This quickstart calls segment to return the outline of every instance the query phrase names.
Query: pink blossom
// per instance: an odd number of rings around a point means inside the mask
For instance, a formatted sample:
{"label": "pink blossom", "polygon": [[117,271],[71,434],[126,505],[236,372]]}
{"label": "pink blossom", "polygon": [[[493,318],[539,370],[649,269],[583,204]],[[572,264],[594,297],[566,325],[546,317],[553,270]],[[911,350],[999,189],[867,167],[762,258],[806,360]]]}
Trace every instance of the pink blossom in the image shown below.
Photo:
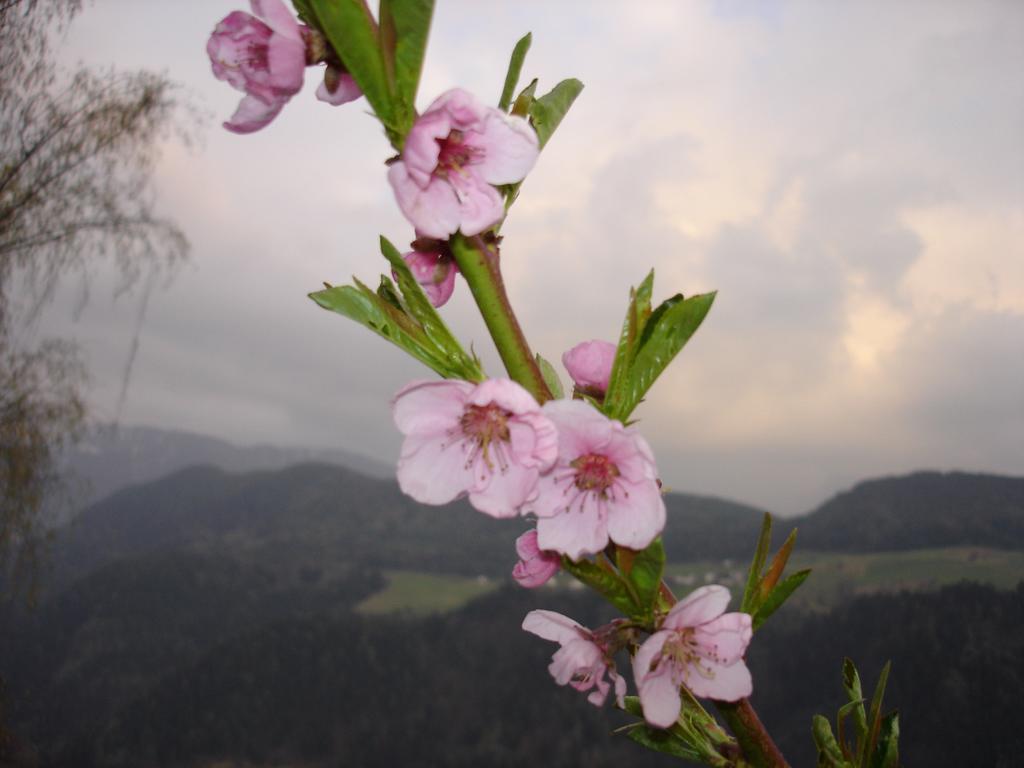
{"label": "pink blossom", "polygon": [[398,481],[402,491],[424,504],[445,504],[468,493],[470,503],[478,510],[498,519],[519,514],[521,506],[535,497],[539,474],[551,466],[557,453],[557,437],[554,426],[531,395],[514,381],[490,378],[479,385],[463,381],[418,381],[407,386],[394,397],[393,413],[396,424],[405,437],[397,470]]}
{"label": "pink blossom", "polygon": [[400,160],[390,166],[388,178],[402,212],[418,231],[429,237],[443,239],[460,230],[466,235],[479,234],[499,222],[505,214],[502,195],[492,185],[513,183],[522,180],[532,167],[539,152],[537,136],[526,120],[480,104],[472,95],[462,89],[452,89],[441,95],[417,120],[407,136]]}
{"label": "pink blossom", "polygon": [[596,634],[563,615],[548,610],[533,610],[525,618],[521,628],[544,639],[560,643],[561,647],[553,656],[548,669],[558,686],[569,684],[580,692],[591,691],[587,700],[598,707],[603,704],[611,686],[605,678],[606,673],[612,682],[619,707],[623,708],[627,682],[616,672],[613,661],[609,658],[609,647]]}
{"label": "pink blossom", "polygon": [[433,306],[439,307],[445,304],[450,298],[454,290],[457,267],[453,258],[447,253],[419,251],[413,251],[403,255],[404,259]]}
{"label": "pink blossom", "polygon": [[208,42],[207,49],[215,76],[246,93],[234,114],[224,127],[236,133],[250,133],[267,125],[281,110],[286,102],[301,89],[306,58],[306,45],[299,24],[281,0],[250,0],[255,16],[241,11],[233,11],[217,25]]}
{"label": "pink blossom", "polygon": [[660,534],[665,524],[666,512],[660,491],[653,455],[647,443],[636,431],[606,417],[589,404],[579,400],[559,400],[546,403],[542,409],[558,430],[558,457],[555,466],[538,480],[538,496],[530,508],[538,517],[538,544],[541,549],[555,551],[577,560],[584,555],[602,551],[610,540],[629,549],[643,550]]}
{"label": "pink blossom", "polygon": [[580,392],[594,396],[603,397],[607,389],[617,349],[616,345],[600,340],[592,340],[578,344],[562,355],[562,362]]}
{"label": "pink blossom", "polygon": [[551,579],[560,568],[561,558],[557,553],[541,551],[537,544],[537,530],[530,530],[519,537],[516,542],[516,550],[521,560],[514,566],[512,574],[514,579],[522,586],[528,588],[535,588],[541,586]]}
{"label": "pink blossom", "polygon": [[347,72],[329,65],[325,70],[324,77],[316,92],[316,98],[331,105],[336,106],[352,101],[362,96],[362,92],[352,76]]}
{"label": "pink blossom", "polygon": [[740,612],[724,613],[730,598],[729,590],[719,585],[709,585],[696,590],[670,610],[659,631],[653,634],[638,650],[632,664],[646,721],[655,727],[668,728],[676,722],[681,709],[680,686],[684,685],[695,695],[723,701],[736,701],[752,693],[751,675],[742,658],[752,636],[751,616]]}

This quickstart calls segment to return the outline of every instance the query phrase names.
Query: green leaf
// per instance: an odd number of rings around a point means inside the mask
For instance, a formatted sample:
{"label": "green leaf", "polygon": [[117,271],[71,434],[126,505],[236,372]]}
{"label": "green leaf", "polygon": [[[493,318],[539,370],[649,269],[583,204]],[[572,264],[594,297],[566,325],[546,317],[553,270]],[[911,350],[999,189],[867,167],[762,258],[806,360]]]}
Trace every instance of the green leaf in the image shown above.
{"label": "green leaf", "polygon": [[700,753],[685,744],[669,731],[658,729],[653,729],[640,722],[626,731],[626,735],[635,742],[649,749],[678,757],[687,760],[700,763],[704,762]]}
{"label": "green leaf", "polygon": [[881,672],[873,694],[867,719],[869,725],[868,738],[860,753],[860,764],[864,765],[870,751],[874,749],[878,738],[881,719],[882,703],[889,673],[891,668],[891,661],[887,661]]}
{"label": "green leaf", "polygon": [[399,293],[392,280],[385,275],[381,275],[381,280],[377,290],[377,295],[397,309],[406,314],[407,310],[404,304]]}
{"label": "green leaf", "polygon": [[892,712],[882,720],[879,733],[879,738],[868,768],[898,768],[899,764],[898,747],[899,730],[898,713]]}
{"label": "green leaf", "polygon": [[527,116],[535,100],[535,93],[538,81],[535,77],[519,94],[516,98],[511,110],[511,114],[523,117]]}
{"label": "green leaf", "polygon": [[380,239],[381,252],[389,262],[396,276],[406,310],[421,326],[426,336],[436,348],[438,357],[446,362],[446,372],[441,373],[448,378],[458,378],[469,381],[478,382],[483,380],[484,376],[475,358],[467,353],[445,324],[431,303],[399,252],[383,235]]}
{"label": "green leaf", "polygon": [[537,353],[535,356],[539,368],[546,384],[556,400],[564,398],[564,390],[558,374],[550,362]]}
{"label": "green leaf", "polygon": [[297,15],[302,22],[317,29],[319,25],[316,15],[313,10],[311,4],[311,0],[291,0]]}
{"label": "green leaf", "polygon": [[642,551],[636,552],[633,558],[629,570],[622,573],[632,584],[641,604],[642,612],[642,618],[650,618],[653,614],[653,610],[659,594],[665,562],[665,553],[662,541],[660,537]]}
{"label": "green leaf", "polygon": [[758,607],[753,615],[753,629],[758,629],[790,596],[810,575],[812,569],[803,569],[792,574],[787,577],[775,587]]}
{"label": "green leaf", "polygon": [[624,399],[633,358],[637,342],[650,315],[650,299],[653,289],[654,270],[652,269],[638,287],[630,289],[629,300],[612,367],[602,409],[606,415],[612,416],[619,411],[619,405]]}
{"label": "green leaf", "polygon": [[534,101],[529,109],[529,113],[533,127],[537,133],[540,147],[544,147],[583,88],[583,84],[575,79],[567,79],[559,83],[548,93]]}
{"label": "green leaf", "polygon": [[532,41],[532,34],[528,33],[516,43],[512,53],[498,106],[502,111],[508,111],[514,91],[519,79],[523,63]]}
{"label": "green leaf", "polygon": [[847,657],[843,661],[843,684],[850,702],[855,704],[853,711],[858,743],[863,743],[868,733],[867,720],[863,702],[864,698],[858,672],[852,660]]}
{"label": "green leaf", "polygon": [[607,414],[622,421],[627,419],[657,378],[661,374],[698,328],[712,305],[715,295],[711,293],[693,296],[685,300],[678,296],[668,300],[652,313],[644,328],[630,367],[628,381],[622,391],[621,402],[616,405],[615,412]]}
{"label": "green leaf", "polygon": [[762,524],[748,576],[740,609],[741,612],[753,615],[759,606],[760,593],[759,588],[760,580],[771,542],[772,519],[770,514],[765,513],[762,520]]}
{"label": "green leaf", "polygon": [[836,722],[837,730],[836,728],[837,740],[842,751],[845,759],[850,760],[852,756],[846,740],[845,729],[845,719],[855,710],[857,706],[862,704],[862,701],[854,701],[846,704],[840,707],[837,713]]}
{"label": "green leaf", "polygon": [[425,336],[401,311],[357,281],[357,286],[337,286],[309,294],[310,298],[323,308],[345,316],[363,325],[407,352],[443,376],[445,367],[442,360],[438,359]]}
{"label": "green leaf", "polygon": [[637,613],[638,607],[625,582],[616,574],[589,560],[574,562],[567,557],[562,557],[562,567],[581,582],[595,590],[611,603],[625,615],[632,616]]}
{"label": "green leaf", "polygon": [[830,768],[843,768],[848,765],[833,734],[829,721],[823,715],[814,715],[812,719],[812,735],[819,752],[818,765]]}
{"label": "green leaf", "polygon": [[391,31],[389,44],[394,46],[392,51],[385,51],[385,66],[390,58],[393,65],[395,108],[395,121],[401,136],[407,134],[415,118],[415,102],[423,64],[434,6],[434,0],[380,0],[381,28],[387,26]]}
{"label": "green leaf", "polygon": [[362,0],[309,0],[309,4],[315,12],[324,33],[346,68],[356,81],[377,116],[389,131],[397,133],[399,128],[395,120],[395,105],[389,89],[384,63],[378,39],[379,32],[375,21]]}
{"label": "green leaf", "polygon": [[759,595],[762,602],[777,584],[783,573],[796,541],[797,529],[793,529],[772,560],[759,584]]}

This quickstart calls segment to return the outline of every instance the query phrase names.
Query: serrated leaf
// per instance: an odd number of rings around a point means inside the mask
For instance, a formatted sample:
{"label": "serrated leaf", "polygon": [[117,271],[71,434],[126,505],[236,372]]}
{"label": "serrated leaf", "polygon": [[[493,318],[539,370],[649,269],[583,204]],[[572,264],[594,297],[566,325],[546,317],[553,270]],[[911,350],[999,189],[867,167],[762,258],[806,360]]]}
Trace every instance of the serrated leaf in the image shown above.
{"label": "serrated leaf", "polygon": [[381,280],[377,290],[377,295],[399,310],[405,312],[406,308],[403,304],[401,297],[392,280],[385,275],[381,275]]}
{"label": "serrated leaf", "polygon": [[523,63],[532,41],[532,33],[527,33],[515,45],[511,56],[498,106],[503,111],[508,111],[516,87],[520,76]]}
{"label": "serrated leaf", "polygon": [[878,739],[881,719],[882,703],[892,662],[888,660],[882,669],[873,694],[867,717],[868,727],[868,738],[860,753],[860,764],[863,766],[869,754],[874,748]]}
{"label": "serrated leaf", "polygon": [[653,729],[643,724],[638,724],[626,731],[626,735],[635,742],[649,749],[671,755],[694,762],[703,762],[701,754],[679,740],[675,735],[668,731],[657,729]]}
{"label": "serrated leaf", "polygon": [[634,552],[628,572],[623,573],[633,586],[642,609],[642,617],[647,618],[651,616],[659,594],[665,562],[665,553],[662,541],[660,537],[642,551]]}
{"label": "serrated leaf", "polygon": [[861,702],[849,702],[838,709],[836,720],[836,737],[845,759],[852,759],[852,754],[848,746],[845,733],[845,720]]}
{"label": "serrated leaf", "polygon": [[511,113],[513,115],[524,117],[528,115],[531,107],[535,100],[535,93],[538,81],[535,77],[518,95],[512,106]]}
{"label": "serrated leaf", "polygon": [[740,611],[753,615],[760,604],[760,595],[758,587],[771,542],[772,519],[770,514],[765,513],[762,519],[762,523],[748,575],[743,597],[741,603]]}
{"label": "serrated leaf", "polygon": [[362,0],[308,0],[317,17],[322,30],[348,71],[356,81],[376,115],[387,128],[397,132],[393,99],[388,87],[384,63],[378,40],[379,32],[375,21]]}
{"label": "serrated leaf", "polygon": [[319,24],[316,15],[312,8],[310,0],[291,0],[300,21],[314,28],[319,28]]}
{"label": "serrated leaf", "polygon": [[564,398],[564,390],[558,374],[550,362],[537,353],[535,356],[537,364],[546,383],[555,400]]}
{"label": "serrated leaf", "polygon": [[797,529],[793,529],[781,547],[773,558],[759,584],[759,594],[762,601],[771,593],[783,573],[796,541]]}
{"label": "serrated leaf", "polygon": [[616,404],[614,413],[607,413],[610,417],[625,421],[660,375],[697,330],[714,301],[715,292],[693,296],[684,300],[676,296],[666,302],[665,310],[656,309],[651,315],[643,330],[643,336],[633,356],[626,385],[622,389],[621,401]]}
{"label": "serrated leaf", "polygon": [[631,616],[637,613],[638,608],[625,582],[616,574],[589,560],[574,562],[567,557],[562,557],[562,568],[583,583],[596,591],[604,597],[625,615]]}
{"label": "serrated leaf", "polygon": [[849,701],[855,705],[853,709],[854,719],[857,730],[857,743],[863,743],[868,733],[867,718],[863,702],[864,698],[859,674],[852,660],[848,657],[843,659],[843,685]]}
{"label": "serrated leaf", "polygon": [[390,264],[398,281],[404,305],[408,312],[419,324],[427,337],[437,350],[437,356],[446,362],[447,373],[441,373],[448,378],[459,378],[464,380],[478,382],[483,380],[484,376],[475,359],[465,351],[441,318],[395,246],[383,236],[379,239],[381,252]]}
{"label": "serrated leaf", "polygon": [[847,764],[832,732],[831,726],[827,718],[821,715],[814,715],[812,719],[812,735],[819,752],[819,766],[823,765],[832,768],[843,768]]}
{"label": "serrated leaf", "polygon": [[399,132],[404,136],[412,125],[415,115],[415,102],[426,49],[435,0],[381,0],[380,11],[382,29],[386,23],[391,29],[391,39],[388,44],[394,47],[389,53],[393,65],[395,120]]}
{"label": "serrated leaf", "polygon": [[811,574],[811,569],[804,569],[793,573],[787,577],[775,587],[758,607],[753,615],[753,629],[757,629],[772,615]]}
{"label": "serrated leaf", "polygon": [[892,712],[882,720],[878,740],[868,768],[898,768],[899,764],[898,745],[899,732],[898,713]]}
{"label": "serrated leaf", "polygon": [[538,136],[539,146],[544,147],[564,117],[583,88],[583,84],[575,79],[566,79],[557,84],[550,92],[534,100],[529,109],[531,122]]}
{"label": "serrated leaf", "polygon": [[310,298],[323,308],[345,316],[363,325],[394,344],[439,373],[443,374],[443,362],[434,355],[425,336],[402,315],[400,311],[365,286],[360,283],[358,287],[348,286],[337,286],[309,294]]}
{"label": "serrated leaf", "polygon": [[642,329],[641,317],[645,322],[650,315],[650,299],[653,289],[654,270],[652,269],[638,287],[630,289],[629,299],[611,371],[602,409],[610,417],[619,410],[619,405],[624,399],[633,358]]}

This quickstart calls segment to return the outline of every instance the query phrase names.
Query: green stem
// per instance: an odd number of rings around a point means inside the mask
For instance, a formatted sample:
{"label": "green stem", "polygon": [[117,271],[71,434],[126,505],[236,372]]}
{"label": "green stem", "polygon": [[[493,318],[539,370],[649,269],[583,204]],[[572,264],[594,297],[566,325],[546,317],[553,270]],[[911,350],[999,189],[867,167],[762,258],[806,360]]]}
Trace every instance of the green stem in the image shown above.
{"label": "green stem", "polygon": [[496,245],[488,244],[479,236],[469,238],[457,233],[450,241],[451,250],[461,273],[468,284],[509,376],[529,391],[541,405],[553,398],[520,327],[509,302],[500,271],[499,254]]}
{"label": "green stem", "polygon": [[735,736],[744,756],[754,768],[789,768],[788,764],[763,725],[748,699],[744,698],[737,702],[728,702],[714,701],[715,706]]}

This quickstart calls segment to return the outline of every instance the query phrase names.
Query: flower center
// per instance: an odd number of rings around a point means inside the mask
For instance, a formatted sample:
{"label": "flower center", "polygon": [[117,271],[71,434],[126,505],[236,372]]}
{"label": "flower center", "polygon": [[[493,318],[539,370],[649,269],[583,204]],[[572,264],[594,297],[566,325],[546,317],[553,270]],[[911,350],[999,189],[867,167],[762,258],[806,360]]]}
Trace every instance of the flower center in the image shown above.
{"label": "flower center", "polygon": [[[687,666],[692,668],[701,676],[712,680],[715,676],[715,672],[707,662],[697,651],[697,644],[693,628],[686,628],[676,632],[675,636],[666,641],[662,649],[661,658],[667,658],[677,670]],[[656,660],[653,666],[657,665],[658,661]]]}
{"label": "flower center", "polygon": [[493,403],[485,405],[468,405],[460,419],[460,426],[464,435],[477,444],[477,450],[481,452],[487,464],[491,467],[491,460],[489,454],[489,449],[494,442],[510,442],[508,420],[513,416],[512,412],[508,411]]}
{"label": "flower center", "polygon": [[462,131],[452,130],[446,138],[437,140],[440,148],[436,173],[447,176],[449,172],[461,173],[463,167],[470,163],[474,156],[479,154],[479,150],[464,143],[464,135]]}
{"label": "flower center", "polygon": [[577,488],[583,491],[595,491],[603,496],[614,483],[620,474],[616,465],[605,456],[600,454],[589,453],[582,455],[569,464],[576,472],[574,481]]}

